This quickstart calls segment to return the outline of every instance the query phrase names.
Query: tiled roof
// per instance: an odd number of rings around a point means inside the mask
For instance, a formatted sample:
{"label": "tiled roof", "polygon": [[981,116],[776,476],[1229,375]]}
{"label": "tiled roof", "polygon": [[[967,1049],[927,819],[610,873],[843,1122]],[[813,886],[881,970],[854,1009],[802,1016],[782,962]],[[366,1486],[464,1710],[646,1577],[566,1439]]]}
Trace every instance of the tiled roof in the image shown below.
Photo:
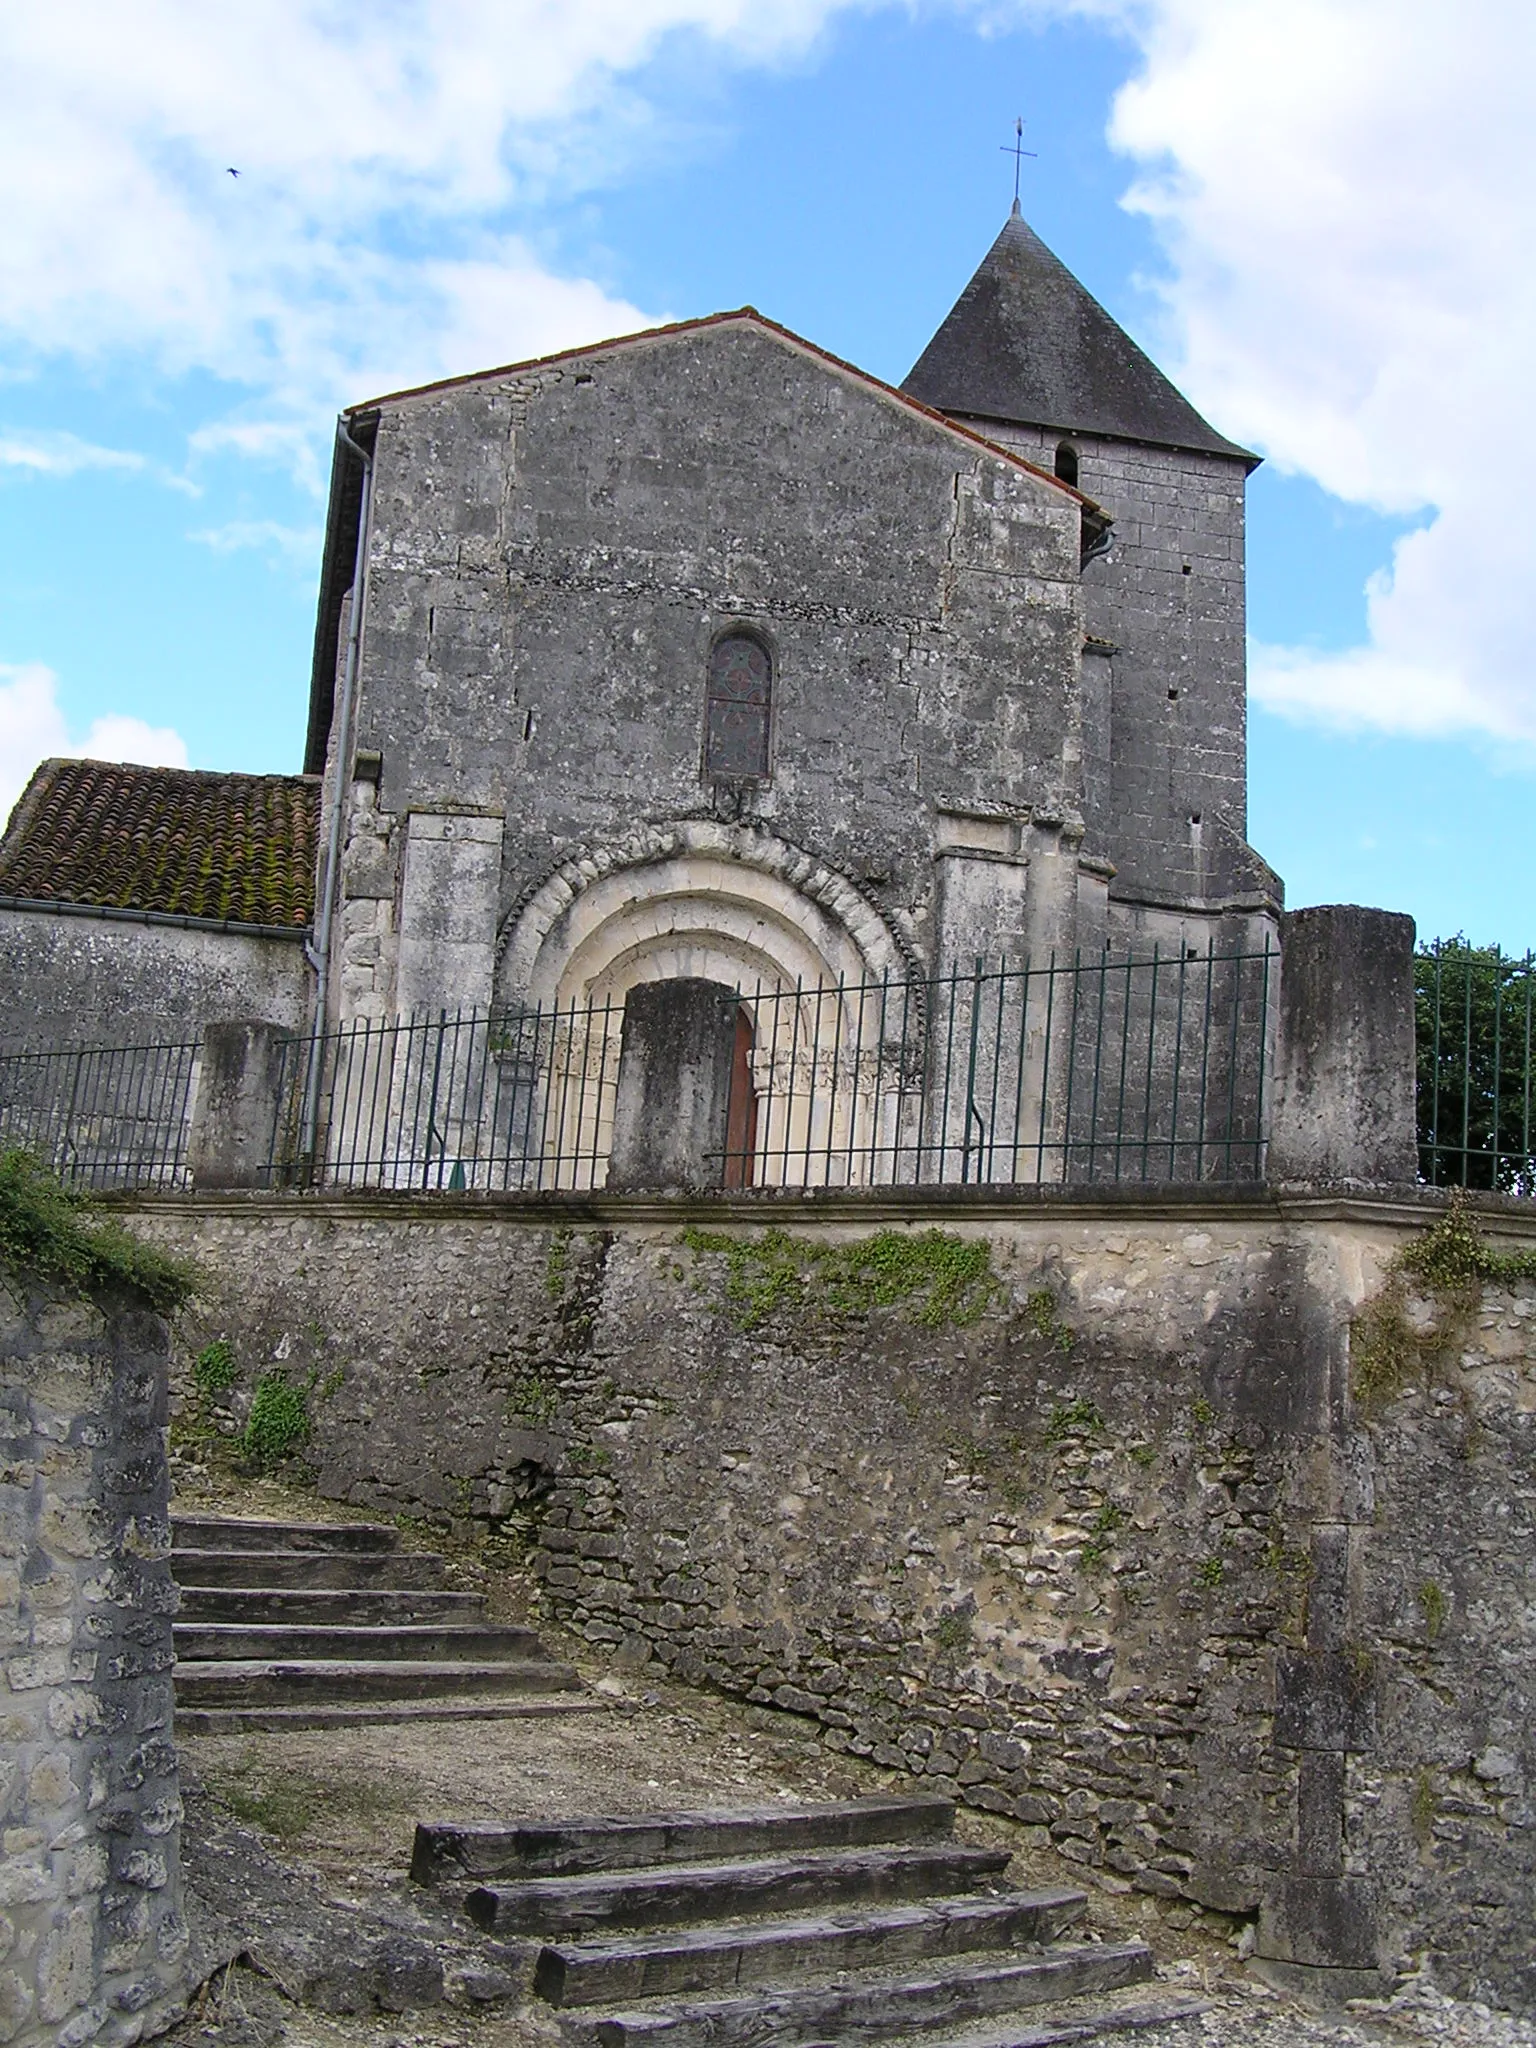
{"label": "tiled roof", "polygon": [[84,760],[50,759],[37,768],[0,841],[0,897],[85,904],[300,930],[312,921],[320,788],[316,778],[209,773]]}

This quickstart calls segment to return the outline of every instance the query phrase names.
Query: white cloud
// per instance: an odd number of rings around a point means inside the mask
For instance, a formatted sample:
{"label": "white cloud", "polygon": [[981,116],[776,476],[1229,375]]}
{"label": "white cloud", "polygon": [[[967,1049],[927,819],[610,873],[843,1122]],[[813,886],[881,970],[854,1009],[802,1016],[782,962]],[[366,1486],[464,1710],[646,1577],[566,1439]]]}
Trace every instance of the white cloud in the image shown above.
{"label": "white cloud", "polygon": [[68,479],[85,472],[106,472],[149,477],[159,484],[194,497],[200,495],[197,483],[134,451],[115,449],[90,443],[67,431],[0,428],[0,478],[7,472],[24,479]]}
{"label": "white cloud", "polygon": [[94,720],[81,740],[70,740],[66,719],[57,699],[57,676],[40,662],[17,665],[0,664],[0,821],[5,820],[40,760],[59,755],[177,767],[188,766],[187,748],[180,735],[170,728],[154,728],[136,717],[108,714]]}
{"label": "white cloud", "polygon": [[1144,67],[1117,100],[1111,138],[1148,166],[1131,200],[1152,217],[1173,260],[1167,307],[1183,384],[1220,426],[1349,501],[1396,513],[1429,511],[1429,521],[1397,543],[1390,571],[1369,586],[1367,643],[1340,656],[1294,648],[1256,650],[1257,699],[1292,716],[1420,734],[1475,732],[1505,741],[1535,739],[1536,529],[1519,508],[1525,479],[1536,471],[1536,273],[1525,254],[1536,242],[1536,125],[1530,118],[1529,81],[1536,68],[1536,10],[1518,0],[1294,0],[1149,0],[1125,17],[1143,48]]}
{"label": "white cloud", "polygon": [[12,470],[35,476],[68,477],[87,470],[143,471],[147,465],[144,457],[136,453],[97,446],[64,431],[31,431],[0,428],[0,470]]}
{"label": "white cloud", "polygon": [[192,532],[189,538],[219,554],[227,555],[247,550],[256,550],[279,558],[308,577],[313,576],[320,554],[324,529],[289,526],[275,520],[261,519],[227,522],[221,526]]}
{"label": "white cloud", "polygon": [[413,0],[364,16],[321,0],[253,0],[232,9],[190,0],[75,0],[68,7],[0,11],[0,333],[22,357],[142,352],[168,372],[199,369],[247,383],[265,398],[256,426],[273,432],[389,382],[414,381],[625,330],[646,317],[594,284],[564,279],[506,234],[511,212],[553,178],[587,177],[627,127],[618,82],[671,32],[695,31],[741,61],[764,62],[804,48],[841,0]]}

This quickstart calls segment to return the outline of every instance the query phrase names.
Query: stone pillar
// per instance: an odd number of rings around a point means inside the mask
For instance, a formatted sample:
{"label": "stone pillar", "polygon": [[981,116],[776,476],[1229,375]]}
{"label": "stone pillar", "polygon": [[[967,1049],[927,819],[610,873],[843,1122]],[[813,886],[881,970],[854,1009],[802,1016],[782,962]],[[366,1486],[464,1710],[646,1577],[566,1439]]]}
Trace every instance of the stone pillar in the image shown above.
{"label": "stone pillar", "polygon": [[675,978],[631,988],[625,1002],[608,1185],[609,1190],[708,1189],[722,1186],[735,1029],[735,990],[705,979]]}
{"label": "stone pillar", "polygon": [[1268,1171],[1271,1180],[1412,1183],[1417,1176],[1413,959],[1414,925],[1409,916],[1353,906],[1325,906],[1301,910],[1282,918],[1280,1015]]}
{"label": "stone pillar", "polygon": [[380,755],[368,753],[357,755],[342,859],[338,972],[333,979],[328,1025],[382,1020],[392,1013],[397,943],[395,912],[399,862],[400,821],[380,809],[378,802]]}
{"label": "stone pillar", "polygon": [[407,824],[398,949],[396,1004],[403,1018],[423,1011],[488,1006],[492,995],[504,820],[497,814],[412,811]]}
{"label": "stone pillar", "polygon": [[177,1595],[170,1574],[166,1453],[168,1333],[163,1322],[126,1299],[76,1301],[49,1287],[23,1284],[0,1296],[0,1572],[0,2039],[17,2048],[52,2048],[71,2043],[126,2044],[165,2030],[185,2003],[188,1935],[182,1911],[179,1853],[181,1810],[172,1725],[172,1619]]}
{"label": "stone pillar", "polygon": [[283,1049],[291,1034],[270,1021],[212,1023],[204,1031],[200,1074],[191,1116],[187,1156],[194,1187],[201,1189],[255,1188],[270,1185],[283,1077]]}
{"label": "stone pillar", "polygon": [[1352,1529],[1343,1521],[1313,1527],[1305,1650],[1278,1657],[1274,1742],[1297,1753],[1297,1806],[1290,1872],[1274,1882],[1261,1904],[1254,1965],[1263,1977],[1318,2004],[1339,2005],[1353,1998],[1381,1995],[1377,1887],[1369,1873],[1346,1869],[1345,1812],[1349,1756],[1368,1754],[1376,1747],[1376,1690],[1373,1660],[1361,1644],[1351,1640]]}

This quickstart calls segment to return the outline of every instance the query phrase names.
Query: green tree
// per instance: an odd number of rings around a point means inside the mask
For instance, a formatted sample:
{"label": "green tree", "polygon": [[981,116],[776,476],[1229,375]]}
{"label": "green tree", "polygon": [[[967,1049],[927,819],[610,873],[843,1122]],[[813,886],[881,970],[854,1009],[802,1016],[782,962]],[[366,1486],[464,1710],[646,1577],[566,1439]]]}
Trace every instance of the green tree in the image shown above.
{"label": "green tree", "polygon": [[1536,958],[1505,956],[1497,946],[1472,946],[1460,932],[1454,938],[1423,944],[1416,955],[1417,1116],[1421,1177],[1433,1183],[1536,1195]]}

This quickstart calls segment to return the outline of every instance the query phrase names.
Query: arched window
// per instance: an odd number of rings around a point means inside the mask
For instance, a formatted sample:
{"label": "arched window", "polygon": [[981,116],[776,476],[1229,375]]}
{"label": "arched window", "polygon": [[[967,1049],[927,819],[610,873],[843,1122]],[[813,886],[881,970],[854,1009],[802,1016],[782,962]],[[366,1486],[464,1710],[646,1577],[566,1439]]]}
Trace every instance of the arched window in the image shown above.
{"label": "arched window", "polygon": [[1057,447],[1055,455],[1054,470],[1057,478],[1072,487],[1077,488],[1079,477],[1079,461],[1077,451],[1069,442],[1063,441]]}
{"label": "arched window", "polygon": [[769,773],[769,738],[771,699],[771,663],[767,650],[754,636],[734,632],[716,642],[709,663],[704,757],[706,775],[718,778],[767,778]]}

